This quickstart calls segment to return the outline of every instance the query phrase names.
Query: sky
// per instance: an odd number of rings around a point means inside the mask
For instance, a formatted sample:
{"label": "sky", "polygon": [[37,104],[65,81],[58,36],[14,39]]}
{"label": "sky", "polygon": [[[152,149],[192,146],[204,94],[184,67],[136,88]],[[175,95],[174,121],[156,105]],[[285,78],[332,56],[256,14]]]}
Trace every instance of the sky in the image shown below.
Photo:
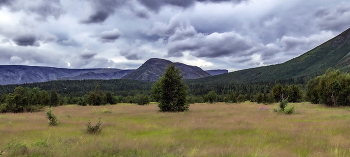
{"label": "sky", "polygon": [[66,68],[106,68],[135,69],[150,58],[161,58],[190,65],[198,66],[205,70],[216,69],[227,69],[231,71],[281,63],[296,57],[310,50],[344,31],[350,27],[350,2],[346,0],[29,0],[0,0],[0,65],[20,65],[43,66]]}

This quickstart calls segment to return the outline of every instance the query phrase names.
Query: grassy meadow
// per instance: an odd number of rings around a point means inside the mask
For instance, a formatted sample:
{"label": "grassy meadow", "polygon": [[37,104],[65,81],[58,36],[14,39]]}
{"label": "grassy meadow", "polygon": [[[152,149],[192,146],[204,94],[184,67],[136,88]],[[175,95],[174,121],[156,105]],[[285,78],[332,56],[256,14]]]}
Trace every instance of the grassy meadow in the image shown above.
{"label": "grassy meadow", "polygon": [[[3,156],[152,156],[245,156],[250,157],[279,156],[315,156],[320,157],[325,156],[350,156],[350,108],[328,108],[323,106],[306,103],[293,104],[296,108],[297,114],[289,115],[280,114],[273,112],[274,107],[278,109],[278,105],[264,105],[247,102],[238,104],[219,103],[213,104],[191,104],[189,112],[177,113],[160,113],[156,104],[141,106],[130,104],[123,104],[103,106],[77,106],[73,105],[63,106],[53,108],[53,113],[59,118],[60,124],[56,126],[49,126],[45,116],[46,108],[43,112],[14,114],[12,113],[0,114],[0,150]],[[95,125],[100,117],[102,122],[102,132],[96,135],[85,133],[86,125],[90,120]]]}

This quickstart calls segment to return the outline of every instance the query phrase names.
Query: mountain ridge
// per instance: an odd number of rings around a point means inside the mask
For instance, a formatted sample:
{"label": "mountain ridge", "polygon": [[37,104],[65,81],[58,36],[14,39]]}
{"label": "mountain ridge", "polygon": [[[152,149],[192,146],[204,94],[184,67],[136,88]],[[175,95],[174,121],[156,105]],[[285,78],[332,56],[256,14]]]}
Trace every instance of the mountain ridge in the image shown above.
{"label": "mountain ridge", "polygon": [[350,72],[350,28],[349,28],[338,35],[314,48],[304,53],[297,57],[291,59],[283,63],[273,65],[258,67],[236,71],[208,78],[202,78],[195,81],[202,82],[222,82],[245,83],[251,83],[272,81],[276,81],[286,79],[293,79],[300,78],[306,80],[310,78],[315,77],[322,74],[329,68],[339,69],[344,72]]}
{"label": "mountain ridge", "polygon": [[81,76],[88,73],[97,75],[95,77],[91,76],[91,78],[96,79],[96,77],[106,80],[113,79],[119,79],[133,70],[124,70],[112,68],[102,68],[80,69],[72,69],[62,68],[38,66],[16,65],[0,65],[0,71],[1,75],[0,80],[0,85],[13,84],[21,84],[28,83],[43,82],[55,80],[82,80],[87,78]]}
{"label": "mountain ridge", "polygon": [[196,66],[192,66],[177,62],[172,62],[168,60],[164,59],[156,58],[152,58],[148,60],[137,69],[121,78],[124,79],[128,79],[144,81],[155,81],[159,79],[162,76],[166,69],[170,64],[174,64],[176,66],[175,67],[179,68],[182,73],[184,79],[194,79],[211,76],[210,74],[204,71],[200,68]]}

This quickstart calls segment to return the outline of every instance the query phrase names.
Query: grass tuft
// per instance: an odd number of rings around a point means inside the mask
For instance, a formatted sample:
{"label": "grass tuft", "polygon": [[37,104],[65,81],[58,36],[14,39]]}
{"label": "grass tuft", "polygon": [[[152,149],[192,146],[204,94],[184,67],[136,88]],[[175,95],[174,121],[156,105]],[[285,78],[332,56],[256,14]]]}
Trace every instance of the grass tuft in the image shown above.
{"label": "grass tuft", "polygon": [[91,122],[89,122],[86,124],[87,128],[86,129],[86,133],[91,134],[98,134],[100,133],[102,129],[101,124],[102,126],[101,118],[98,123],[96,125],[92,125]]}

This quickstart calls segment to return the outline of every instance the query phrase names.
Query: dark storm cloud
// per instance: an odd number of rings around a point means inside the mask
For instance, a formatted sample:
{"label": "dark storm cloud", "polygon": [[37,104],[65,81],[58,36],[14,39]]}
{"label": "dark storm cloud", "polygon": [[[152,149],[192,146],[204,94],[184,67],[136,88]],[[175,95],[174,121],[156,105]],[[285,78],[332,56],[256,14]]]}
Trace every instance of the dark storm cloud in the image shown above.
{"label": "dark storm cloud", "polygon": [[134,11],[135,15],[140,18],[148,19],[149,18],[149,14],[145,11]]}
{"label": "dark storm cloud", "polygon": [[0,7],[3,6],[13,5],[12,4],[12,2],[15,0],[0,0]]}
{"label": "dark storm cloud", "polygon": [[269,44],[267,45],[263,48],[262,49],[260,52],[261,52],[261,57],[264,61],[265,60],[274,56],[280,52],[281,50],[281,49],[278,45],[274,44]]}
{"label": "dark storm cloud", "polygon": [[323,17],[329,14],[329,10],[326,8],[321,7],[323,8],[318,8],[314,14],[316,17]]}
{"label": "dark storm cloud", "polygon": [[36,20],[45,20],[50,16],[52,16],[57,19],[61,16],[60,15],[64,13],[64,11],[60,2],[60,0],[39,0],[35,1],[19,0],[1,0],[0,3],[0,7],[3,6],[8,7],[11,11],[15,11],[15,12],[19,11],[23,11],[26,13],[30,14],[34,14],[37,16]]}
{"label": "dark storm cloud", "polygon": [[39,46],[39,44],[37,40],[36,36],[32,35],[21,35],[19,36],[18,36],[14,38],[13,39],[14,42],[19,46]]}
{"label": "dark storm cloud", "polygon": [[49,33],[45,33],[35,34],[35,35],[30,33],[30,34],[25,33],[25,34],[18,35],[14,35],[14,36],[11,40],[19,46],[33,46],[37,47],[40,46],[41,42],[43,44],[56,41],[57,39],[57,37],[56,36]]}
{"label": "dark storm cloud", "polygon": [[119,7],[124,5],[126,1],[127,0],[86,0],[90,2],[91,2],[91,6],[92,6],[94,11],[86,20],[82,20],[81,23],[87,24],[100,23],[104,22],[110,15],[114,14],[116,8],[117,9]]}
{"label": "dark storm cloud", "polygon": [[70,38],[68,39],[62,39],[57,41],[57,43],[65,46],[74,46],[72,47],[80,46],[76,41]]}
{"label": "dark storm cloud", "polygon": [[84,60],[90,59],[96,56],[97,54],[97,53],[90,50],[90,49],[87,49],[83,50],[84,51],[80,54],[80,58]]}
{"label": "dark storm cloud", "polygon": [[320,8],[314,14],[317,19],[316,20],[318,27],[319,27],[323,30],[327,30],[340,32],[350,27],[350,4],[348,3],[341,3],[336,9],[331,11],[330,9]]}
{"label": "dark storm cloud", "polygon": [[29,8],[29,11],[33,12],[40,16],[40,19],[45,20],[48,16],[52,16],[58,19],[63,12],[64,14],[64,12],[60,3],[60,0],[51,0],[49,1],[45,0],[40,2],[35,6]]}
{"label": "dark storm cloud", "polygon": [[82,45],[74,38],[66,33],[59,33],[57,32],[53,35],[55,35],[57,39],[56,40],[57,43],[64,46],[68,46],[77,47]]}
{"label": "dark storm cloud", "polygon": [[124,56],[126,59],[131,60],[138,60],[142,58],[137,55],[139,53],[135,51],[137,51],[137,50],[129,48],[127,49],[123,49],[125,50],[120,51],[120,55]]}
{"label": "dark storm cloud", "polygon": [[188,8],[192,6],[197,2],[204,3],[216,3],[227,2],[240,3],[249,0],[138,0],[140,3],[149,9],[155,12],[159,12],[160,10],[163,6],[175,6],[183,8]]}
{"label": "dark storm cloud", "polygon": [[103,32],[99,35],[100,41],[105,43],[106,42],[113,42],[121,36],[121,34],[119,30],[118,29],[114,29],[110,31],[105,31]]}
{"label": "dark storm cloud", "polygon": [[194,4],[194,0],[139,0],[139,2],[149,9],[153,11],[158,12],[162,6],[167,5],[171,5],[186,8],[192,6]]}
{"label": "dark storm cloud", "polygon": [[110,13],[109,13],[105,11],[98,11],[94,13],[95,14],[90,15],[88,19],[82,21],[80,22],[86,24],[97,23],[101,23],[105,21],[108,17]]}
{"label": "dark storm cloud", "polygon": [[132,55],[126,55],[125,57],[129,60],[138,60],[141,58],[139,56],[135,54],[130,54]]}
{"label": "dark storm cloud", "polygon": [[[129,4],[133,5],[129,1],[123,0],[97,0],[99,1],[91,0],[85,0],[91,2],[91,6],[92,6],[94,11],[93,12],[87,19],[81,21],[81,23],[86,24],[101,23],[105,21],[109,16],[115,13],[116,9]],[[187,8],[193,6],[196,2],[207,3],[212,2],[210,3],[230,2],[239,3],[245,1],[249,1],[247,0],[138,0],[138,2],[147,8],[155,12],[159,12],[160,9],[164,6],[175,6],[183,8]],[[149,16],[147,12],[145,11],[135,11],[132,6],[130,9],[137,17],[144,18],[148,18]]]}
{"label": "dark storm cloud", "polygon": [[169,47],[168,56],[182,56],[184,51],[190,51],[190,54],[197,57],[203,57],[212,58],[226,56],[246,56],[251,54],[254,50],[255,44],[251,41],[234,32],[229,32],[225,33],[215,33],[208,35],[198,34],[194,37],[183,40],[168,43]]}
{"label": "dark storm cloud", "polygon": [[97,53],[92,53],[88,54],[82,54],[79,56],[83,59],[89,59],[93,58],[96,54]]}

